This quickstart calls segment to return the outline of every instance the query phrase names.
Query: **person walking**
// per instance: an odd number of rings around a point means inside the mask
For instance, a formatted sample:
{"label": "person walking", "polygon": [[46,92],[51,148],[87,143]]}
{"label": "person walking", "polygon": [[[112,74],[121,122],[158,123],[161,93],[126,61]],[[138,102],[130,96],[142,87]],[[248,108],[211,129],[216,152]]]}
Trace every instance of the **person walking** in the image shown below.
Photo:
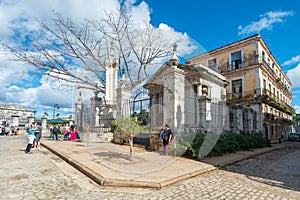
{"label": "person walking", "polygon": [[54,125],[52,131],[53,136],[53,140],[56,139],[54,140],[59,140],[58,135],[58,134],[60,131],[58,126],[56,125]]}
{"label": "person walking", "polygon": [[40,149],[40,140],[42,136],[42,126],[41,128],[40,124],[36,123],[35,126],[36,126],[35,129],[35,137],[34,144],[34,148],[39,149]]}
{"label": "person walking", "polygon": [[163,141],[162,140],[163,144],[163,155],[168,155],[168,146],[172,138],[173,134],[168,124],[165,124],[164,129],[161,134],[161,137]]}
{"label": "person walking", "polygon": [[28,154],[31,153],[30,151],[32,147],[35,137],[33,125],[32,124],[30,125],[29,126],[27,130],[28,138],[28,142],[25,152],[26,153]]}

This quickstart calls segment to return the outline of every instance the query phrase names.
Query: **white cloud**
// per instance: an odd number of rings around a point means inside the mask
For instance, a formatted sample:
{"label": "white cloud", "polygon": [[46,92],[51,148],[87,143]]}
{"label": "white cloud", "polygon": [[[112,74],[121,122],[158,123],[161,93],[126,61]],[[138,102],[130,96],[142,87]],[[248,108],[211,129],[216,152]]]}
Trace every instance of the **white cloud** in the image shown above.
{"label": "white cloud", "polygon": [[148,24],[150,23],[150,11],[147,3],[143,2],[141,2],[138,6],[134,6],[135,1],[127,1],[130,2],[130,6],[128,3],[127,5],[130,10],[132,14],[133,23],[137,25],[139,28],[143,28]]}
{"label": "white cloud", "polygon": [[3,96],[3,98],[1,98],[1,101],[9,102],[15,104],[16,104],[27,107],[32,107],[30,106],[36,103],[36,89],[32,88],[24,89],[26,88],[21,88],[15,85],[12,85],[12,86],[5,88],[1,88],[1,93]]}
{"label": "white cloud", "polygon": [[298,55],[294,57],[290,60],[286,61],[281,65],[283,66],[287,66],[298,63],[300,62],[300,55]]}
{"label": "white cloud", "polygon": [[293,108],[295,109],[296,113],[300,113],[300,106],[298,105],[294,105]]}
{"label": "white cloud", "polygon": [[33,67],[26,65],[24,65],[21,63],[10,61],[11,58],[13,58],[9,55],[0,50],[0,69],[1,73],[0,78],[0,84],[1,82],[0,88],[7,87],[11,85],[11,84],[15,84],[20,83],[21,79],[30,79],[26,73],[26,72]]}
{"label": "white cloud", "polygon": [[11,39],[10,37],[14,35],[18,30],[19,34],[19,37],[24,37],[32,31],[38,30],[39,26],[35,19],[44,22],[50,21],[53,17],[53,10],[57,11],[62,14],[66,17],[68,17],[76,22],[79,22],[85,19],[96,20],[102,18],[106,12],[117,11],[119,7],[119,0],[91,0],[87,1],[83,0],[52,0],[47,2],[38,0],[12,0],[8,1],[0,1],[0,18],[1,26],[0,39],[6,41]]}
{"label": "white cloud", "polygon": [[257,21],[252,22],[248,25],[244,27],[240,25],[238,28],[239,32],[237,33],[240,35],[246,35],[252,33],[258,33],[263,30],[265,29],[270,30],[272,30],[274,24],[276,23],[280,23],[284,22],[284,18],[290,16],[294,15],[294,12],[292,11],[270,11],[260,15],[260,19]]}
{"label": "white cloud", "polygon": [[[65,1],[57,0],[46,1],[36,0],[0,0],[0,19],[1,25],[0,40],[6,42],[18,42],[26,40],[28,35],[36,37],[35,39],[39,39],[39,25],[35,19],[48,24],[53,18],[52,10],[57,11],[77,23],[85,19],[94,20],[98,20],[105,16],[105,12],[118,12],[120,7],[120,1],[130,9],[135,23],[140,28],[144,28],[146,24],[150,25],[151,18],[150,15],[150,9],[147,3],[143,1],[139,3],[135,0],[126,0],[122,1],[118,0],[63,0]],[[0,68],[1,72],[0,81],[1,82],[0,89],[2,93],[1,103],[15,103],[34,110],[39,110],[39,117],[45,112],[52,113],[54,104],[60,104],[60,112],[71,113],[74,105],[74,96],[73,92],[67,91],[57,90],[61,83],[52,80],[47,77],[43,77],[34,84],[34,77],[26,72],[33,67],[20,63],[8,61],[9,57],[0,50]],[[190,39],[186,33],[177,32],[166,24],[161,24],[156,30],[165,33],[160,36],[176,41],[178,45],[178,54],[183,55],[190,52],[197,47]]]}
{"label": "white cloud", "polygon": [[[187,55],[191,53],[198,48],[199,48],[199,44],[195,43],[187,34],[187,33],[176,32],[173,28],[167,25],[168,24],[161,23],[158,28],[159,34],[164,38],[168,38],[168,41],[173,41],[173,44],[176,43],[178,47],[177,50],[178,55],[182,56]],[[172,48],[169,50],[172,51]]]}
{"label": "white cloud", "polygon": [[300,87],[300,78],[299,80],[300,74],[300,65],[299,63],[296,67],[287,71],[287,76],[288,76],[290,80],[293,85],[293,87]]}

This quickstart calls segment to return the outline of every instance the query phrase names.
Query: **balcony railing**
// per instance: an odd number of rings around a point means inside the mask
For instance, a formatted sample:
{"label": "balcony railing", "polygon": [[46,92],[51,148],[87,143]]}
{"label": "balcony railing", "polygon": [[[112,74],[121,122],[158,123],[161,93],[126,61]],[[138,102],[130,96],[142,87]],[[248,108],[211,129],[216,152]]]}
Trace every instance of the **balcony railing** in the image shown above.
{"label": "balcony railing", "polygon": [[261,61],[263,62],[259,62],[256,55],[255,56],[251,55],[247,56],[244,56],[243,60],[238,66],[234,66],[229,64],[229,60],[228,62],[220,63],[219,65],[219,69],[221,73],[224,72],[226,72],[238,69],[243,68],[249,67],[255,65],[260,65],[264,66],[267,71],[273,76],[277,76],[276,75],[273,69],[271,68],[269,63],[268,63],[264,60]]}
{"label": "balcony railing", "polygon": [[251,90],[243,91],[243,93],[227,93],[226,99],[228,100],[226,101],[239,100],[260,99],[260,100],[273,106],[273,107],[277,107],[280,110],[284,112],[294,113],[295,111],[291,106],[282,100],[277,96],[269,90],[260,88],[255,88],[257,89]]}
{"label": "balcony railing", "polygon": [[289,124],[289,125],[293,123],[292,120],[286,118],[280,117],[277,116],[270,113],[264,113],[264,117],[265,121],[274,122],[285,124]]}
{"label": "balcony railing", "polygon": [[262,62],[263,65],[271,75],[275,76],[275,73],[273,69],[271,68],[269,63],[267,63],[264,59]]}

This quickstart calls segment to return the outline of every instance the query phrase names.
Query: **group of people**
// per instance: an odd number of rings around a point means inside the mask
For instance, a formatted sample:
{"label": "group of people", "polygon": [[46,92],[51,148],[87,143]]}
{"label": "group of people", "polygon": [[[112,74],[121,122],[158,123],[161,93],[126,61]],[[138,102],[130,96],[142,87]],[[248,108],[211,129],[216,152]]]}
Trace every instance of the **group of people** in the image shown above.
{"label": "group of people", "polygon": [[[77,133],[78,135],[77,131],[76,126],[72,125],[70,127],[68,126],[63,127],[62,130],[61,130],[59,126],[55,125],[57,126],[53,126],[52,131],[52,136],[53,140],[76,140],[77,138]],[[60,138],[59,138],[58,134],[59,136],[60,133],[64,135]]]}
{"label": "group of people", "polygon": [[40,140],[42,136],[42,128],[39,123],[35,123],[33,124],[28,125],[30,126],[26,126],[26,131],[28,135],[28,142],[27,146],[25,150],[25,153],[32,153],[30,152],[32,148],[35,149],[40,149]]}
{"label": "group of people", "polygon": [[[30,153],[31,149],[40,149],[40,140],[42,136],[42,129],[41,125],[37,123],[33,123],[25,127],[26,131],[28,135],[28,142],[27,146],[25,150],[25,153]],[[62,131],[61,131],[59,126],[53,126],[52,130],[51,128],[53,140],[62,140],[62,138],[60,139],[58,136],[59,133],[63,133],[64,134],[63,137],[64,140],[76,140],[77,138],[77,134],[78,134],[75,126],[73,125],[69,128],[68,126],[64,127]]]}
{"label": "group of people", "polygon": [[4,135],[9,136],[17,135],[19,130],[19,128],[14,126],[10,126],[7,122],[7,124],[1,125],[1,135],[4,136]]}

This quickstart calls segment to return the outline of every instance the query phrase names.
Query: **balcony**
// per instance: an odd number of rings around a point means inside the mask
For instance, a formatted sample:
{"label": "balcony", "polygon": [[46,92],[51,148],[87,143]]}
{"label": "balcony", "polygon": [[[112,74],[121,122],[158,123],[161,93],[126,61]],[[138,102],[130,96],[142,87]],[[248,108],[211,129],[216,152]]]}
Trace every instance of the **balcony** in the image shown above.
{"label": "balcony", "polygon": [[238,64],[234,63],[229,64],[229,61],[225,62],[219,64],[219,67],[220,73],[237,70],[243,68],[252,67],[250,66],[258,65],[262,65],[271,75],[272,76],[276,78],[276,75],[273,69],[271,68],[269,63],[268,63],[264,60],[261,61],[263,62],[259,62],[257,56],[255,55],[251,55],[247,56],[244,56],[243,60],[239,63]]}
{"label": "balcony", "polygon": [[272,76],[275,76],[275,73],[273,69],[271,68],[269,63],[268,63],[264,60],[263,59],[262,64]]}
{"label": "balcony", "polygon": [[292,107],[285,102],[279,98],[269,90],[265,89],[257,88],[253,90],[242,91],[244,92],[242,93],[227,93],[226,99],[228,103],[235,104],[239,103],[244,102],[247,104],[257,102],[262,102],[267,104],[281,111],[289,114],[291,115],[296,112],[295,111]]}
{"label": "balcony", "polygon": [[279,117],[269,113],[264,113],[264,120],[268,122],[279,123],[281,124],[292,125],[292,120],[285,118]]}

